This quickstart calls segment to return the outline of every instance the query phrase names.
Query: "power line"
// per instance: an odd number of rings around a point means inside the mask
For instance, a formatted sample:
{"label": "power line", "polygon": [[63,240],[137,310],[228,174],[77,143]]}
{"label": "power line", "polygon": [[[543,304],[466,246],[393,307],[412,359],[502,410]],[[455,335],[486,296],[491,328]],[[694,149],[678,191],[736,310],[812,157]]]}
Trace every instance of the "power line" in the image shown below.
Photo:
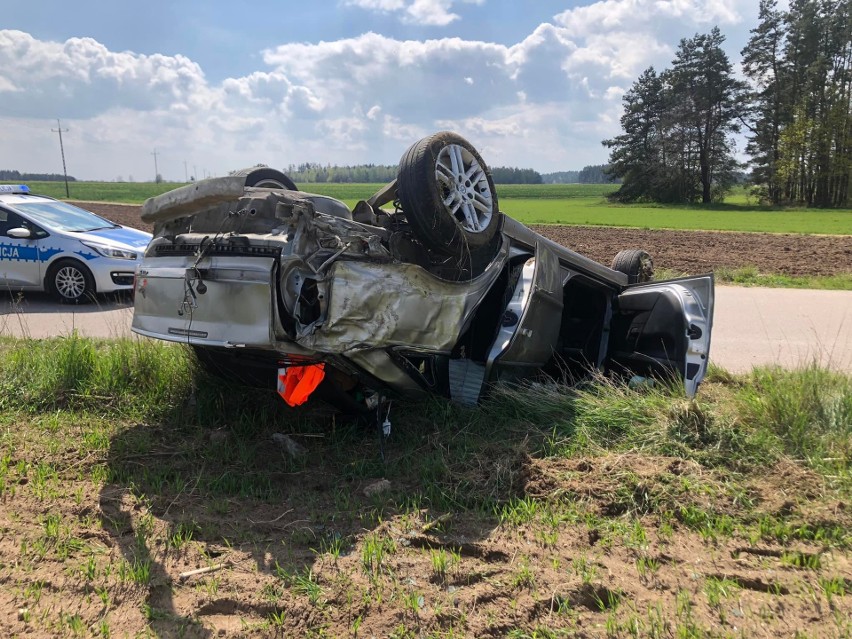
{"label": "power line", "polygon": [[68,129],[62,129],[61,124],[59,118],[57,118],[57,129],[51,129],[52,132],[57,132],[59,136],[64,178],[65,181],[66,197],[70,199],[70,195],[68,181],[66,165],[62,135],[63,132],[68,132]]}
{"label": "power line", "polygon": [[155,147],[153,152],[150,154],[154,156],[155,172],[155,183],[159,182],[158,178],[159,174],[157,162],[158,152]]}

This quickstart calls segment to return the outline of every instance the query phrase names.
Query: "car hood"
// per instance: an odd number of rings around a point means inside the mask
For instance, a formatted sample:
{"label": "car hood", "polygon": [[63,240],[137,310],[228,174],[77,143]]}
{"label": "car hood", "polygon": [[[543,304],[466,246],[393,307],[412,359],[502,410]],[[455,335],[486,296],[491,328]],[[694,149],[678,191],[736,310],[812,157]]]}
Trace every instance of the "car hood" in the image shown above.
{"label": "car hood", "polygon": [[82,241],[90,241],[115,246],[118,248],[130,249],[136,251],[142,251],[148,244],[153,236],[149,233],[126,227],[119,227],[85,232],[73,233],[74,237]]}

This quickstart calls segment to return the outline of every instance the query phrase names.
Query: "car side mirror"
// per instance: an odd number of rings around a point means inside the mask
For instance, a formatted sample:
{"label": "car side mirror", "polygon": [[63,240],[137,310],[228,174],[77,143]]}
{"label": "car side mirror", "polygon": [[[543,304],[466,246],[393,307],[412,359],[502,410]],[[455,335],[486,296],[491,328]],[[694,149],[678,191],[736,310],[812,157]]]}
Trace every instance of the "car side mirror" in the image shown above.
{"label": "car side mirror", "polygon": [[18,227],[7,230],[7,235],[12,238],[25,239],[32,237],[32,234],[30,230],[22,227]]}

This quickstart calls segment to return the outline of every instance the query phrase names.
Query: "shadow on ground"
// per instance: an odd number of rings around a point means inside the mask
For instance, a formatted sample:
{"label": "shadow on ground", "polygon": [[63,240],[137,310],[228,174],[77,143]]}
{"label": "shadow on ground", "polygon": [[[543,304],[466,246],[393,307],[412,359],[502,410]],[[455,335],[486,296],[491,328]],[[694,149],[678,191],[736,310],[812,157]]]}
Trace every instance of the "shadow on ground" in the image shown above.
{"label": "shadow on ground", "polygon": [[[382,444],[377,431],[319,408],[300,412],[289,409],[273,394],[252,392],[253,401],[246,402],[246,389],[221,387],[199,396],[161,424],[137,424],[120,431],[109,444],[108,479],[99,495],[102,522],[139,587],[135,594],[146,625],[160,636],[206,637],[254,629],[301,633],[308,629],[352,627],[366,616],[381,616],[381,600],[413,587],[424,575],[411,573],[395,554],[400,547],[412,546],[449,558],[463,556],[487,559],[490,552],[479,543],[498,525],[492,506],[516,493],[524,441],[500,441],[498,455],[482,448],[480,435],[472,436],[471,413],[439,401],[393,407],[394,434]],[[459,431],[442,432],[449,412],[458,413]],[[395,624],[392,619],[379,622],[380,628]]]}

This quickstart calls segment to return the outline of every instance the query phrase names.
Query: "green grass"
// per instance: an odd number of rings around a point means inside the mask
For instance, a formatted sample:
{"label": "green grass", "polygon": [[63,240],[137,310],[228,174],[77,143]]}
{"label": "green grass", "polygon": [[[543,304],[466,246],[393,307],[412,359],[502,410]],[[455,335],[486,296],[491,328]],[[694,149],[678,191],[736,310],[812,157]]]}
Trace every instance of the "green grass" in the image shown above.
{"label": "green grass", "polygon": [[[413,470],[425,487],[421,499],[443,506],[485,508],[515,526],[539,517],[539,502],[529,498],[493,501],[508,479],[499,473],[488,476],[482,493],[472,490],[462,477],[453,477],[461,460],[474,453],[488,455],[495,447],[487,442],[494,428],[522,428],[536,435],[537,445],[545,455],[570,456],[608,451],[675,456],[710,467],[738,470],[763,466],[785,454],[802,460],[846,486],[852,481],[848,468],[852,447],[852,378],[812,365],[794,371],[761,367],[744,377],[734,377],[713,367],[708,381],[713,392],[702,392],[693,403],[682,399],[682,389],[662,383],[636,390],[602,378],[572,390],[554,382],[497,387],[482,409],[466,410],[442,400],[402,405],[394,412],[403,423],[434,423],[454,432],[452,451],[440,447],[431,452],[418,449],[418,442],[384,467],[386,472],[407,474]],[[227,424],[231,431],[248,435],[285,417],[302,415],[287,410],[273,393],[239,392],[200,375],[189,352],[183,347],[136,339],[94,340],[73,335],[65,338],[38,340],[4,338],[0,343],[0,407],[7,412],[24,411],[43,416],[42,423],[52,430],[60,429],[63,411],[85,415],[106,415],[165,424],[185,421],[187,401],[191,398],[195,425],[216,428]],[[258,450],[241,438],[228,447],[212,446],[206,455],[216,462],[206,478],[207,489],[220,494],[268,493],[269,482],[255,472],[228,472],[229,462],[249,469]],[[347,451],[335,451],[344,466],[343,473],[354,478],[372,475],[375,469]],[[143,429],[120,443],[122,454],[139,454],[150,448],[157,437]],[[144,468],[144,481],[159,488],[182,482],[166,465]],[[76,419],[82,433],[77,445],[93,451],[105,449],[107,439],[85,429],[86,419]],[[33,486],[48,486],[55,472],[39,473],[34,465]],[[291,426],[312,431],[323,426],[298,419]],[[626,488],[634,480],[624,477]]]}
{"label": "green grass", "polygon": [[[850,582],[841,576],[852,542],[847,504],[852,493],[852,377],[812,366],[792,371],[766,367],[738,377],[713,368],[696,400],[687,400],[678,384],[657,383],[633,390],[606,378],[591,378],[572,388],[550,380],[500,387],[478,408],[463,408],[441,399],[393,402],[394,429],[381,462],[373,430],[326,413],[289,410],[274,393],[236,389],[201,374],[185,348],[144,340],[93,340],[73,335],[58,340],[0,340],[0,489],[7,545],[0,566],[31,634],[50,634],[51,629],[92,628],[131,609],[141,611],[158,636],[179,636],[210,620],[181,616],[162,594],[165,583],[176,601],[231,601],[258,630],[291,624],[307,636],[471,636],[465,616],[484,629],[495,611],[510,609],[518,631],[501,627],[496,636],[560,636],[577,622],[619,636],[702,636],[701,624],[730,615],[741,595],[757,602],[737,614],[737,624],[777,634],[791,624],[776,605],[777,619],[759,619],[757,609],[780,602],[828,602],[814,615],[830,631],[831,609],[846,606]],[[310,452],[295,461],[269,442],[272,432],[299,438]],[[497,603],[472,606],[472,586],[481,582],[497,595]],[[389,491],[368,498],[361,488],[378,477],[390,481]],[[215,571],[183,581],[179,571],[216,565]],[[680,558],[688,551],[690,579],[682,583]],[[620,583],[621,571],[634,577],[631,585]],[[743,562],[727,561],[735,547]],[[768,592],[747,591],[755,582]],[[640,597],[655,608],[633,605]],[[259,593],[267,603],[253,607]]]}
{"label": "green grass", "polygon": [[610,204],[601,198],[579,198],[568,200],[530,199],[503,199],[500,208],[525,224],[593,225],[658,229],[738,231],[746,232],[825,234],[852,234],[852,210],[787,209],[783,210],[770,210],[756,205],[670,206],[651,206],[643,204],[619,205]]}
{"label": "green grass", "polygon": [[[752,286],[761,287],[835,290],[852,290],[852,272],[828,276],[790,276],[782,274],[773,274],[759,273],[756,267],[746,267],[735,269],[730,269],[722,267],[714,271],[717,284],[733,284],[741,286]],[[662,271],[656,275],[656,279],[665,279],[669,277],[676,277],[681,274],[667,275]]]}
{"label": "green grass", "polygon": [[[793,276],[776,273],[760,273],[755,266],[732,268],[720,267],[714,270],[715,283],[751,287],[811,289],[832,290],[852,290],[852,272],[826,276]],[[655,280],[673,279],[690,275],[681,271],[665,268],[660,268],[655,271]]]}
{"label": "green grass", "polygon": [[[752,232],[852,235],[852,209],[827,210],[799,208],[777,209],[760,206],[741,189],[735,192],[723,203],[705,206],[633,204],[625,205],[610,204],[604,196],[618,187],[614,185],[497,185],[501,209],[525,224],[593,225],[658,229],[709,230]],[[72,184],[72,199],[139,204],[147,198],[183,185],[179,184],[77,182]],[[328,184],[299,184],[302,189],[344,200],[351,208],[358,200],[367,198],[384,185],[378,184]],[[57,182],[34,182],[29,184],[34,192],[61,198],[65,197],[64,184]]]}
{"label": "green grass", "polygon": [[111,340],[86,340],[74,333],[70,337],[48,340],[0,338],[0,408],[15,406],[36,412],[70,409],[75,410],[98,409],[128,416],[141,411],[150,416],[177,404],[190,388],[191,370],[187,351],[164,343],[129,339]]}
{"label": "green grass", "polygon": [[[135,183],[121,182],[89,182],[79,181],[69,183],[70,200],[95,201],[134,204],[141,204],[146,199],[184,185],[184,183],[163,183],[143,182]],[[33,193],[66,200],[65,182],[41,181],[26,182]]]}

